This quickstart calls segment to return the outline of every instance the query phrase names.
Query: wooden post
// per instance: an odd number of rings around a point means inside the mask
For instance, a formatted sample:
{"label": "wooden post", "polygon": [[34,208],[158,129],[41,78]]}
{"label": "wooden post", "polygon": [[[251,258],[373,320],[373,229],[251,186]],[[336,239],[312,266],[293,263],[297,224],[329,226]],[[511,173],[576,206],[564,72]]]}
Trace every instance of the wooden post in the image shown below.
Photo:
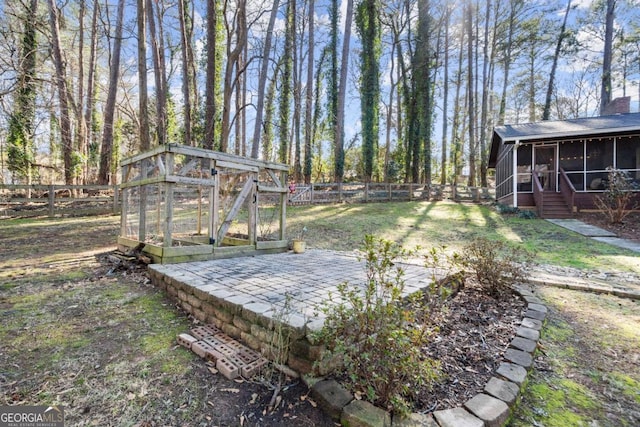
{"label": "wooden post", "polygon": [[[280,240],[287,240],[286,228],[287,224],[286,223],[286,212],[288,193],[280,193],[280,204],[281,208],[280,223]],[[288,181],[287,176],[287,172],[283,171],[281,174],[282,185],[285,186]]]}
{"label": "wooden post", "polygon": [[222,243],[216,240],[217,236],[219,223],[220,191],[220,175],[217,169],[216,161],[212,159],[212,168],[211,170],[213,179],[215,184],[213,189],[212,202],[211,229],[209,233],[210,237],[210,241],[216,246],[220,246]]}
{"label": "wooden post", "polygon": [[119,197],[119,186],[115,183],[113,186],[113,213],[116,214],[118,213]]}
{"label": "wooden post", "polygon": [[[126,233],[126,229],[128,210],[128,202],[129,188],[123,188],[122,193],[121,219],[120,237],[128,237]],[[126,165],[121,167],[121,182],[125,185],[130,165]]]}
{"label": "wooden post", "polygon": [[49,185],[48,202],[48,213],[49,217],[54,217],[55,205],[54,207],[55,201],[55,194],[54,185]]}
{"label": "wooden post", "polygon": [[249,199],[247,204],[248,208],[248,228],[247,232],[248,236],[248,240],[253,244],[257,244],[257,221],[258,199],[259,195],[258,190],[258,181],[259,177],[258,173],[251,173],[248,178],[253,181],[253,188],[249,196]]}
{"label": "wooden post", "polygon": [[[175,184],[170,182],[166,182],[163,184],[158,184],[159,186],[159,194],[162,186],[163,185],[165,186],[165,193],[164,214],[163,237],[163,247],[172,247],[173,215],[173,204],[174,188]],[[166,152],[166,171],[173,171],[174,167],[174,157],[173,153]],[[160,199],[160,193],[157,198]]]}

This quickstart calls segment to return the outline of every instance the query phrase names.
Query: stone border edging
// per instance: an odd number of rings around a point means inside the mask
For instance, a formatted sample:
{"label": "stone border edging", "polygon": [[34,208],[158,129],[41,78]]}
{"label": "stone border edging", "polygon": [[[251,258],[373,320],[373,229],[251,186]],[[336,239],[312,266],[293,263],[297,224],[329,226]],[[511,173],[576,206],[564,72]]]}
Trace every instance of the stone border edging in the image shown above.
{"label": "stone border edging", "polygon": [[528,282],[535,285],[539,285],[550,286],[560,288],[587,292],[591,292],[599,294],[609,294],[620,297],[636,300],[640,300],[640,291],[636,291],[629,289],[616,288],[612,286],[591,284],[587,282],[569,278],[563,281],[555,281],[542,278],[529,278]]}
{"label": "stone border edging", "polygon": [[310,389],[312,396],[323,410],[343,425],[357,427],[501,427],[506,425],[519,396],[527,381],[528,372],[533,366],[533,358],[548,310],[542,301],[523,285],[515,285],[514,290],[527,304],[527,309],[522,320],[521,324],[504,355],[505,361],[500,364],[494,375],[486,384],[484,390],[465,402],[463,406],[439,411],[429,414],[414,413],[403,419],[393,419],[388,412],[368,402],[358,400],[335,380],[303,377]]}

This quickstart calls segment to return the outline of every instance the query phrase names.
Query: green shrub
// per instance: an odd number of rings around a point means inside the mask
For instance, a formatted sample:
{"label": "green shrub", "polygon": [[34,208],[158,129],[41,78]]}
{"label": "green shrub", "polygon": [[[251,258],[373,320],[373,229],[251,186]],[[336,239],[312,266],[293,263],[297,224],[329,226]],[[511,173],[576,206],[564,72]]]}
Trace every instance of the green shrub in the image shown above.
{"label": "green shrub", "polygon": [[535,219],[537,216],[535,212],[531,210],[520,210],[518,213],[518,218],[525,219]]}
{"label": "green shrub", "polygon": [[322,311],[327,315],[320,338],[328,347],[320,364],[326,370],[330,364],[338,375],[345,375],[346,384],[352,391],[361,393],[368,401],[399,414],[406,414],[410,409],[409,401],[422,391],[431,387],[439,377],[438,362],[423,356],[422,349],[429,337],[430,329],[417,319],[414,304],[418,304],[417,298],[409,302],[403,300],[402,293],[404,287],[403,270],[396,262],[409,254],[395,243],[366,235],[364,250],[367,278],[364,288],[346,283],[340,285],[336,296],[330,295],[329,302]]}
{"label": "green shrub", "polygon": [[608,175],[605,191],[600,195],[595,198],[596,207],[600,208],[611,224],[621,223],[628,214],[633,210],[638,208],[638,203],[633,203],[633,199],[634,195],[633,190],[637,189],[637,185],[633,181],[626,171],[616,169],[607,167]]}
{"label": "green shrub", "polygon": [[525,270],[523,266],[533,261],[531,256],[525,249],[510,246],[501,241],[495,241],[483,238],[478,238],[465,246],[459,259],[459,263],[475,277],[485,292],[494,297],[499,297],[513,293],[511,287],[514,283],[522,281],[525,276]]}

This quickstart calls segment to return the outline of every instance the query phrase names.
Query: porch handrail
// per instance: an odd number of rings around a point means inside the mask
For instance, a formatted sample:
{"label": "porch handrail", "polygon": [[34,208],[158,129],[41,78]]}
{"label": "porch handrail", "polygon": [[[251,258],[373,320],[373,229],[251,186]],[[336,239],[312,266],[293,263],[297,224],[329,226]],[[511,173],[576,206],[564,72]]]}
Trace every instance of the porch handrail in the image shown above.
{"label": "porch handrail", "polygon": [[565,202],[570,209],[571,216],[573,216],[574,205],[576,190],[574,186],[570,180],[564,169],[560,168],[560,178],[559,183],[560,191]]}
{"label": "porch handrail", "polygon": [[543,210],[543,191],[544,191],[537,172],[532,173],[533,190],[533,194],[538,216],[542,218]]}

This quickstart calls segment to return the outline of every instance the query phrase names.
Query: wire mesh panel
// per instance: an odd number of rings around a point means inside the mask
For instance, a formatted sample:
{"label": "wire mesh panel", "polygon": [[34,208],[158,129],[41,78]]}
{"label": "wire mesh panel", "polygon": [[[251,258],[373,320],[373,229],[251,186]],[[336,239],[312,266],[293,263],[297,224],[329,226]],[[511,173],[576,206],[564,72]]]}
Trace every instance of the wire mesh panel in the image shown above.
{"label": "wire mesh panel", "polygon": [[[287,249],[284,240],[285,187],[287,166],[181,145],[169,144],[122,161],[123,217],[119,244],[131,247],[144,242],[146,251],[162,262],[176,262],[187,259],[216,257],[216,251],[220,251],[220,257],[247,253],[247,248],[254,251]],[[260,246],[258,241],[273,241],[269,244]]]}

